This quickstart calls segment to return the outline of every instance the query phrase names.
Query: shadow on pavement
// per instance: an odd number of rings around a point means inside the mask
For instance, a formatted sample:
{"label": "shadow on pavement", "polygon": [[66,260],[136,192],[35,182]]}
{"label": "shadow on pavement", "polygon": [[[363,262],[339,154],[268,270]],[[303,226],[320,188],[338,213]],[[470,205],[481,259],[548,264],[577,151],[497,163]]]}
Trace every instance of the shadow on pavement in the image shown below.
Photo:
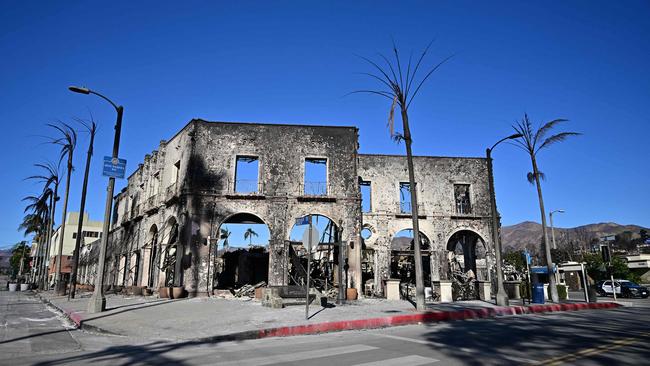
{"label": "shadow on pavement", "polygon": [[580,359],[580,354],[573,358],[565,356],[584,350],[597,349],[587,353],[591,361],[600,364],[644,364],[650,354],[650,349],[646,346],[650,339],[650,335],[644,321],[640,321],[638,311],[623,308],[615,310],[604,310],[558,313],[554,316],[542,315],[506,317],[489,320],[465,321],[454,321],[443,324],[431,324],[426,327],[432,329],[425,336],[428,341],[446,345],[443,347],[431,346],[437,351],[468,365],[504,364],[519,364],[533,362],[547,362],[564,355],[559,361],[563,364]]}

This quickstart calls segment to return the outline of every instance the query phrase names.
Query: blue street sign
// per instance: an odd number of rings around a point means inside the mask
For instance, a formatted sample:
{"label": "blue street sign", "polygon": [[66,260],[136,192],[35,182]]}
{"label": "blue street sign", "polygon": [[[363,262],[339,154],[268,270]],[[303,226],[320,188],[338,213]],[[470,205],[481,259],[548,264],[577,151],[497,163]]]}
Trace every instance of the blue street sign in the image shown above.
{"label": "blue street sign", "polygon": [[308,225],[309,223],[309,218],[308,216],[304,216],[304,217],[297,218],[295,222],[295,225]]}
{"label": "blue street sign", "polygon": [[103,176],[118,178],[124,178],[125,174],[126,164],[126,160],[117,158],[113,159],[113,158],[105,155],[103,165]]}

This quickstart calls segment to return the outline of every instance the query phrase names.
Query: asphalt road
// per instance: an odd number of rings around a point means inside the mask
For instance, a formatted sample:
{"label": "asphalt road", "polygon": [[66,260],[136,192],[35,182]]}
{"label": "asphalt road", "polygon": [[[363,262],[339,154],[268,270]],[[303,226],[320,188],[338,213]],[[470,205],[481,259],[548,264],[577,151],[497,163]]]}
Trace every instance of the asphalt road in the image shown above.
{"label": "asphalt road", "polygon": [[630,307],[614,310],[603,310],[509,317],[493,319],[450,322],[417,326],[407,326],[368,331],[353,331],[318,335],[235,342],[208,343],[188,342],[160,342],[94,334],[70,329],[62,318],[29,295],[4,292],[0,292],[0,365],[171,365],[378,365],[382,366],[439,365],[507,365],[511,364],[634,365],[649,364],[650,349],[647,345],[650,341],[650,299],[631,300]]}

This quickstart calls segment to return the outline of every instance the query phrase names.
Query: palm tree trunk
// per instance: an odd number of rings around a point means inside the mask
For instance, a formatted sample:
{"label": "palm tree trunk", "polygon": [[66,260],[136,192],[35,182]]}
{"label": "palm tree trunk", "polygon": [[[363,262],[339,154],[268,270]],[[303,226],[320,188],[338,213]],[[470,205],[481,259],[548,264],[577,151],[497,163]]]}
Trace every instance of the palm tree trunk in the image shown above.
{"label": "palm tree trunk", "polygon": [[56,291],[65,291],[65,288],[62,290],[59,288],[62,275],[61,271],[62,269],[62,258],[63,246],[65,231],[65,221],[67,213],[67,207],[69,195],[70,179],[72,171],[72,157],[71,154],[68,158],[67,173],[66,183],[66,187],[64,199],[60,233],[59,238],[58,257],[56,263],[55,286]]}
{"label": "palm tree trunk", "polygon": [[51,197],[50,208],[50,212],[47,231],[46,241],[46,250],[45,259],[43,263],[43,289],[48,290],[49,288],[49,262],[51,247],[52,236],[54,221],[57,197],[58,193],[58,183],[56,183],[54,189],[53,196]]}
{"label": "palm tree trunk", "polygon": [[548,272],[549,288],[552,301],[556,303],[559,301],[555,280],[555,276],[553,274],[554,265],[552,261],[551,250],[548,239],[546,224],[546,217],[540,181],[535,157],[533,153],[531,157],[538,196],[540,208],[543,235],[543,239],[546,263]]}
{"label": "palm tree trunk", "polygon": [[414,174],[414,170],[411,144],[412,142],[407,112],[405,107],[401,107],[401,112],[403,124],[403,130],[407,156],[407,162],[409,177],[409,185],[411,196],[411,209],[413,230],[414,250],[415,271],[416,283],[416,306],[417,310],[421,311],[425,310],[425,304],[423,278],[423,273],[420,244],[417,199],[417,189]]}
{"label": "palm tree trunk", "polygon": [[90,164],[93,151],[93,146],[95,134],[94,130],[91,130],[91,133],[85,169],[83,182],[78,225],[77,232],[77,236],[74,250],[70,281],[70,289],[69,298],[75,299],[76,282],[78,267],[80,246],[83,239],[83,223],[88,180]]}

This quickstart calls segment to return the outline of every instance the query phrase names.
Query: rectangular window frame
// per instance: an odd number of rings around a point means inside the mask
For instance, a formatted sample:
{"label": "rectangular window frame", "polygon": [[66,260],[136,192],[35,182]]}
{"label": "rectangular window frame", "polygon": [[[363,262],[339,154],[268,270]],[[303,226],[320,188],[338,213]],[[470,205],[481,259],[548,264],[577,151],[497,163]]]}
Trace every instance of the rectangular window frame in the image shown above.
{"label": "rectangular window frame", "polygon": [[[262,163],[259,155],[251,154],[236,154],[234,158],[233,176],[233,180],[232,189],[234,194],[245,195],[256,195],[261,193],[261,186],[260,182],[261,172],[261,167]],[[240,159],[254,159],[257,163],[257,180],[255,181],[246,179],[238,180],[238,167]],[[255,188],[253,189],[238,191],[239,187],[246,187],[246,186]],[[240,185],[237,181],[241,181]]]}
{"label": "rectangular window frame", "polygon": [[[302,167],[302,194],[306,196],[330,196],[329,177],[329,169],[330,159],[325,156],[312,155],[304,157]],[[315,181],[307,181],[307,170],[308,162],[313,161],[320,161],[325,160],[325,182]],[[308,193],[308,188],[312,190],[317,193]],[[316,165],[322,163],[313,163]]]}

